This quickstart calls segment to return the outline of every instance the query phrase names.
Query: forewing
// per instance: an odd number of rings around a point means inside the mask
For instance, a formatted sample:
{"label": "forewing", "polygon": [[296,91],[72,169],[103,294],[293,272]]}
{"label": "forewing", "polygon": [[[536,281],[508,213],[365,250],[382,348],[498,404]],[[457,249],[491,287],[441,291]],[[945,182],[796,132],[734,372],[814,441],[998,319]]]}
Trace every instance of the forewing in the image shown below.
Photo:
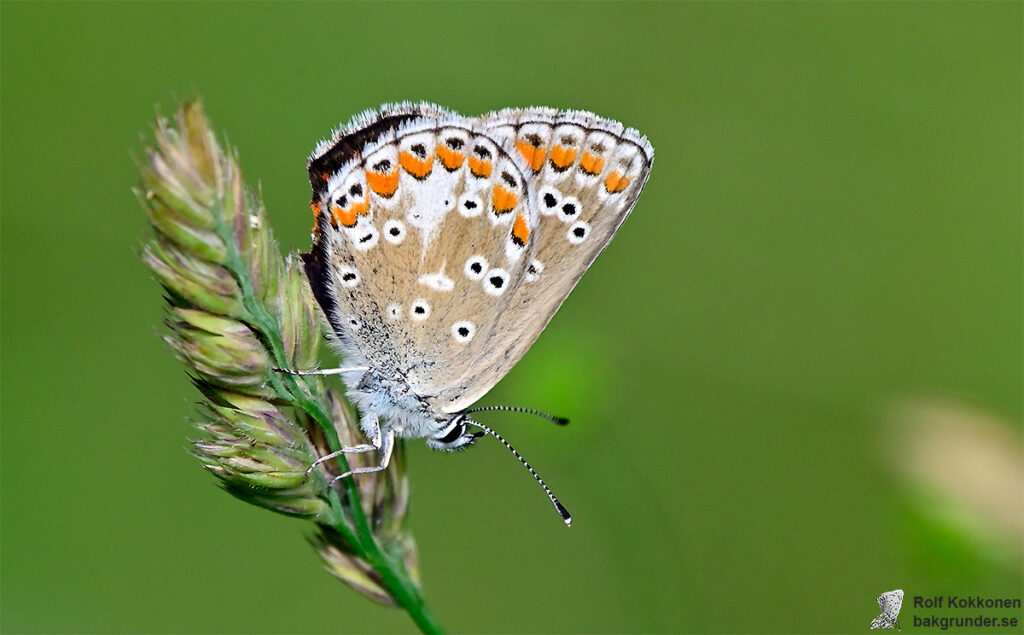
{"label": "forewing", "polygon": [[313,249],[306,267],[321,304],[350,361],[363,362],[385,377],[404,377],[415,393],[427,398],[449,386],[449,378],[466,375],[492,339],[499,316],[507,310],[534,250],[526,239],[538,222],[523,160],[508,153],[481,128],[478,120],[463,118],[430,105],[385,108],[378,116],[364,116],[358,125],[320,147],[309,164],[318,219]]}
{"label": "forewing", "polygon": [[587,112],[536,109],[502,111],[481,118],[484,128],[505,147],[522,158],[535,197],[539,221],[528,235],[524,275],[494,326],[494,335],[463,372],[450,374],[451,382],[436,397],[435,406],[446,413],[462,410],[491,389],[527,351],[593,261],[607,245],[633,207],[649,175],[653,159],[653,148],[638,132]]}
{"label": "forewing", "polygon": [[891,620],[896,620],[900,612],[903,598],[903,591],[899,589],[884,593],[877,599],[883,614],[887,618]]}

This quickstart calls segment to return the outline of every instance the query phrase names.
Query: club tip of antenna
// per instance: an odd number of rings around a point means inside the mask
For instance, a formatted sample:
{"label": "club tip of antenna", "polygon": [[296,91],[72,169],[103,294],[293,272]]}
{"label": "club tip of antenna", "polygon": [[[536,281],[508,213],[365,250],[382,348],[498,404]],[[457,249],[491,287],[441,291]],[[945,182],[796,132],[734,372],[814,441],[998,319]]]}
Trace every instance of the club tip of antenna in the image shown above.
{"label": "club tip of antenna", "polygon": [[569,423],[569,419],[568,418],[553,416],[552,419],[553,422],[558,425],[565,425]]}
{"label": "club tip of antenna", "polygon": [[560,514],[566,526],[571,526],[572,518],[567,509],[559,502],[555,502],[556,508]]}

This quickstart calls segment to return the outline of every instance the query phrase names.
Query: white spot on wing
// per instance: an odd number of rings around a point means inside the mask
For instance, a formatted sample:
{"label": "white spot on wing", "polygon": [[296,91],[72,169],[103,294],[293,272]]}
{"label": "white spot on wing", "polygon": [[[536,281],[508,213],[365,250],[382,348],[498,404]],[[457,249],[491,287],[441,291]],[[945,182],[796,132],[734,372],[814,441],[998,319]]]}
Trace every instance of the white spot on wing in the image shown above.
{"label": "white spot on wing", "polygon": [[561,200],[557,206],[557,214],[559,219],[564,223],[571,223],[575,221],[579,218],[582,211],[580,202],[574,197],[566,197]]}
{"label": "white spot on wing", "polygon": [[377,245],[379,241],[379,232],[372,224],[360,225],[347,230],[350,239],[354,247],[358,251],[367,251]]}
{"label": "white spot on wing", "polygon": [[560,207],[561,199],[561,195],[559,191],[553,188],[547,186],[540,189],[538,193],[538,198],[540,210],[543,215],[551,215],[557,213]]}
{"label": "white spot on wing", "polygon": [[393,244],[399,244],[404,240],[406,233],[405,225],[399,220],[395,219],[391,219],[384,224],[383,231],[385,240]]}
{"label": "white spot on wing", "polygon": [[464,194],[458,199],[457,207],[460,214],[465,217],[470,218],[478,216],[483,212],[484,208],[480,197],[472,194]]}
{"label": "white spot on wing", "polygon": [[397,303],[391,303],[386,307],[385,312],[388,319],[392,321],[399,321],[402,316],[402,308],[401,304]]}
{"label": "white spot on wing", "polygon": [[589,224],[583,221],[578,221],[571,226],[568,230],[566,236],[569,242],[574,245],[577,245],[581,243],[586,239],[590,232],[591,228]]}
{"label": "white spot on wing", "polygon": [[498,296],[505,292],[508,286],[510,276],[508,272],[500,268],[492,268],[485,276],[483,282],[483,287],[485,292],[491,295]]}
{"label": "white spot on wing", "polygon": [[419,277],[418,282],[436,291],[447,292],[451,291],[454,287],[454,281],[445,275],[442,271],[436,273],[426,274]]}
{"label": "white spot on wing", "polygon": [[464,268],[465,275],[471,280],[476,281],[482,279],[488,270],[488,262],[482,255],[472,255],[466,262]]}
{"label": "white spot on wing", "polygon": [[410,315],[413,320],[420,321],[425,320],[430,314],[430,305],[425,299],[416,299],[410,306]]}
{"label": "white spot on wing", "polygon": [[544,269],[544,265],[538,259],[533,259],[527,266],[524,278],[527,282],[534,282],[539,278]]}
{"label": "white spot on wing", "polygon": [[453,324],[451,331],[453,337],[457,342],[462,343],[470,341],[476,333],[476,327],[472,322],[466,321],[460,321]]}
{"label": "white spot on wing", "polygon": [[353,267],[347,266],[343,266],[338,269],[338,273],[336,275],[338,282],[341,286],[349,288],[355,287],[361,280],[358,270]]}

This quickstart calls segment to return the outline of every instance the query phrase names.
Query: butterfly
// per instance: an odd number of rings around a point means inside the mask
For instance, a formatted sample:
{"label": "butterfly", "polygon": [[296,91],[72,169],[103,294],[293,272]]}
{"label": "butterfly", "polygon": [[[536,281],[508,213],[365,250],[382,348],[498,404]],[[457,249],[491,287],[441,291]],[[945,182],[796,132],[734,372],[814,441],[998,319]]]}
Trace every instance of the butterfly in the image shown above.
{"label": "butterfly", "polygon": [[898,589],[884,593],[878,597],[878,601],[882,614],[872,620],[870,629],[891,629],[895,626],[900,632],[898,617],[902,604],[904,593],[902,589]]}
{"label": "butterfly", "polygon": [[568,526],[572,518],[526,461],[494,430],[469,418],[471,413],[490,408],[536,413],[560,424],[568,420],[517,407],[468,408],[490,390],[527,351],[589,266],[605,248],[635,204],[652,168],[653,148],[639,132],[588,112],[543,108],[509,109],[469,118],[431,103],[387,104],[358,115],[317,146],[308,162],[315,222],[310,253],[303,255],[305,270],[314,295],[331,325],[334,345],[349,367],[306,372],[340,375],[360,413],[360,426],[370,442],[321,457],[314,466],[343,452],[379,452],[380,465],[355,469],[336,478],[386,469],[396,438],[424,438],[430,447],[442,450],[465,448],[487,433],[501,441],[532,473]]}

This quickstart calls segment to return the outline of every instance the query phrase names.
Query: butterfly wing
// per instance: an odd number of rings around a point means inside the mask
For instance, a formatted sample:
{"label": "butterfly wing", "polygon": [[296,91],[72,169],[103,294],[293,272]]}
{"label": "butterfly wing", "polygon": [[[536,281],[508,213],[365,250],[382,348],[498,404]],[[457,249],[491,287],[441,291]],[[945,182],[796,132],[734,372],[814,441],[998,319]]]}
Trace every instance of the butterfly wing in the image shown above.
{"label": "butterfly wing", "polygon": [[313,249],[305,261],[310,281],[340,343],[348,363],[366,364],[384,378],[401,377],[416,396],[429,397],[450,384],[445,378],[466,376],[494,338],[498,319],[511,302],[536,246],[526,241],[539,219],[524,160],[505,151],[477,120],[465,118],[428,104],[401,104],[361,116],[318,148],[310,162],[310,178],[314,188],[313,205],[317,215]]}
{"label": "butterfly wing", "polygon": [[884,593],[878,598],[879,605],[884,616],[890,620],[895,621],[898,617],[900,611],[904,594],[900,588],[896,590]]}
{"label": "butterfly wing", "polygon": [[499,314],[492,338],[462,375],[452,375],[447,386],[439,386],[435,407],[445,412],[458,412],[477,400],[498,382],[530,347],[590,265],[605,248],[635,204],[651,170],[654,149],[639,133],[620,124],[585,112],[534,108],[502,111],[481,117],[487,133],[500,141],[506,149],[524,159],[530,184],[536,193],[539,222],[529,235],[528,250],[533,254],[526,260],[524,274],[506,308]]}
{"label": "butterfly wing", "polygon": [[884,615],[880,615],[872,619],[870,627],[872,629],[891,629],[894,627],[887,619]]}

